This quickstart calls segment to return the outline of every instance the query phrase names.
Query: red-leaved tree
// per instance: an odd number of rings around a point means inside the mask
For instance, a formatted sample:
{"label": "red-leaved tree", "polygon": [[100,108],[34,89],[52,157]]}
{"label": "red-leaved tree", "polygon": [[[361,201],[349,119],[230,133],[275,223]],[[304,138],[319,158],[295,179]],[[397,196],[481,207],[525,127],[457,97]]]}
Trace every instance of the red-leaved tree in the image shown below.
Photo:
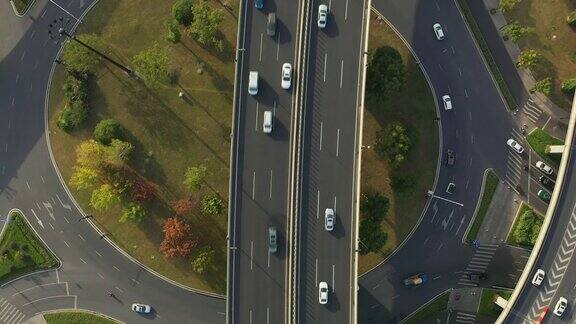
{"label": "red-leaved tree", "polygon": [[168,218],[163,227],[164,239],[160,246],[160,251],[164,254],[165,258],[170,259],[176,257],[185,257],[189,255],[191,251],[197,244],[196,240],[191,235],[190,225],[175,217]]}
{"label": "red-leaved tree", "polygon": [[181,216],[189,212],[195,207],[195,203],[193,199],[191,198],[182,198],[171,203],[171,207],[173,210],[177,215]]}
{"label": "red-leaved tree", "polygon": [[132,197],[134,201],[141,203],[149,201],[153,199],[156,195],[156,187],[152,184],[145,180],[139,178],[134,182],[132,190]]}

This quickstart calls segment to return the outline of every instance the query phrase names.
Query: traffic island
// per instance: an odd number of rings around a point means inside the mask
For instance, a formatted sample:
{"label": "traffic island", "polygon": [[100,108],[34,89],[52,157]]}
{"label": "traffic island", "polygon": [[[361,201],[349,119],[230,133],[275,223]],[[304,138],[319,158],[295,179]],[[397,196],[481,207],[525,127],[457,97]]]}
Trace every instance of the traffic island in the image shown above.
{"label": "traffic island", "polygon": [[536,212],[526,204],[523,203],[516,214],[515,221],[508,235],[507,243],[513,245],[529,249],[532,249],[539,234],[543,221],[543,216]]}
{"label": "traffic island", "polygon": [[24,16],[32,6],[35,2],[35,0],[10,0],[10,2],[13,8],[16,15],[20,17]]}
{"label": "traffic island", "polygon": [[483,223],[489,208],[492,204],[492,200],[497,189],[499,184],[499,178],[493,170],[488,170],[485,174],[484,179],[482,195],[481,199],[478,203],[478,206],[472,222],[467,231],[466,236],[466,242],[470,243],[477,238],[478,234]]}
{"label": "traffic island", "polygon": [[526,138],[529,144],[534,151],[535,152],[548,163],[557,168],[558,168],[563,154],[555,154],[550,152],[549,147],[552,146],[562,145],[565,143],[559,139],[552,136],[545,131],[539,128],[537,128],[528,134]]}
{"label": "traffic island", "polygon": [[59,311],[44,313],[43,317],[46,323],[47,324],[71,324],[75,323],[90,324],[117,324],[122,323],[102,314],[99,314],[95,312],[85,311]]}

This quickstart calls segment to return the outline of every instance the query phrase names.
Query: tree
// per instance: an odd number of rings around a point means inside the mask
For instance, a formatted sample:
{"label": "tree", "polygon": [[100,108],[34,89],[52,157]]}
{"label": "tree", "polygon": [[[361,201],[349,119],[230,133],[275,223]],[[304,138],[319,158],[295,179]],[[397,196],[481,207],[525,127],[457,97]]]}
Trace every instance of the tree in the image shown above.
{"label": "tree", "polygon": [[521,1],[522,0],[500,0],[499,5],[499,10],[505,13],[508,12],[509,12],[515,8]]}
{"label": "tree", "polygon": [[553,78],[550,77],[543,79],[536,82],[534,86],[531,90],[531,92],[535,92],[536,91],[548,96],[551,94],[552,90],[552,79]]}
{"label": "tree", "polygon": [[122,139],[124,130],[122,126],[116,120],[112,119],[104,119],[99,122],[96,126],[94,130],[94,136],[97,141],[105,145],[109,145],[113,139]]}
{"label": "tree", "polygon": [[60,112],[57,124],[60,128],[66,132],[68,132],[84,123],[87,119],[89,114],[89,108],[87,103],[88,91],[88,77],[85,73],[81,73],[73,71],[67,71],[66,80],[63,87],[65,98],[65,106]]}
{"label": "tree", "polygon": [[214,250],[209,246],[206,246],[199,252],[193,260],[192,263],[192,267],[194,271],[200,274],[204,273],[207,268],[211,265],[213,258],[214,254]]}
{"label": "tree", "polygon": [[120,202],[120,197],[118,191],[111,186],[113,185],[108,184],[104,184],[93,191],[91,197],[90,202],[90,206],[99,211],[104,211],[117,204]]}
{"label": "tree", "polygon": [[394,193],[399,197],[407,197],[411,196],[415,193],[416,181],[414,175],[410,174],[392,174],[392,186],[394,189]]}
{"label": "tree", "polygon": [[503,28],[503,32],[504,36],[511,40],[512,42],[516,42],[523,37],[524,37],[530,34],[534,33],[534,28],[530,27],[526,27],[521,25],[517,22],[512,22]]}
{"label": "tree", "polygon": [[139,203],[150,201],[155,198],[157,190],[155,186],[149,182],[141,178],[139,178],[134,182],[133,187],[132,196],[133,200]]}
{"label": "tree", "polygon": [[388,159],[392,166],[398,166],[405,160],[405,156],[409,150],[411,143],[404,126],[398,122],[394,122],[377,133],[377,141],[375,147],[375,151],[382,157]]}
{"label": "tree", "polygon": [[94,186],[100,177],[101,176],[99,170],[84,166],[74,166],[73,173],[70,179],[70,185],[77,190],[83,190],[88,189]]}
{"label": "tree", "polygon": [[181,34],[180,30],[176,21],[172,20],[166,23],[166,27],[168,30],[167,40],[175,44],[179,42],[181,38]]}
{"label": "tree", "polygon": [[389,202],[388,198],[384,196],[381,193],[377,192],[364,195],[362,197],[360,208],[362,213],[365,218],[370,218],[374,220],[379,223],[383,220],[387,213],[389,209]]}
{"label": "tree", "polygon": [[527,210],[521,217],[513,233],[514,238],[518,244],[526,246],[533,246],[535,243],[539,233],[542,223],[542,219],[538,216],[531,210]]}
{"label": "tree", "polygon": [[371,218],[362,219],[360,223],[359,236],[360,240],[359,247],[359,254],[364,255],[370,252],[377,252],[383,247],[387,240],[387,234],[380,229],[380,224]]}
{"label": "tree", "polygon": [[222,199],[217,195],[215,194],[211,194],[213,195],[208,195],[203,198],[202,203],[202,209],[205,214],[212,215],[220,215],[223,213],[224,209],[224,203]]}
{"label": "tree", "polygon": [[168,81],[168,66],[170,62],[168,49],[166,47],[162,47],[155,43],[152,47],[147,50],[141,52],[134,56],[133,61],[134,68],[138,75],[143,78],[144,82],[148,87],[155,88],[160,84]]}
{"label": "tree", "polygon": [[400,53],[395,49],[389,46],[384,46],[376,49],[376,50],[371,56],[367,71],[367,90],[381,100],[384,100],[388,98],[393,94],[403,90],[405,88],[406,78],[406,73]]}
{"label": "tree", "polygon": [[195,206],[195,205],[194,201],[190,198],[184,198],[175,201],[171,203],[171,206],[173,210],[177,215],[181,216],[190,212]]}
{"label": "tree", "polygon": [[562,92],[563,92],[568,95],[573,95],[576,89],[576,78],[573,78],[566,80],[562,83],[561,88]]}
{"label": "tree", "polygon": [[178,218],[172,217],[174,218],[168,218],[163,226],[164,238],[160,246],[160,251],[164,254],[165,258],[170,259],[176,257],[186,257],[197,244],[196,240],[193,239],[191,235],[190,226]]}
{"label": "tree", "polygon": [[177,0],[174,4],[172,8],[172,13],[174,18],[178,23],[188,27],[192,23],[193,19],[193,10],[192,12],[193,0]]}
{"label": "tree", "polygon": [[88,140],[83,142],[76,148],[77,160],[78,165],[95,169],[99,169],[104,164],[106,156],[106,151],[104,146],[94,140]]}
{"label": "tree", "polygon": [[192,8],[193,16],[194,18],[189,31],[196,41],[203,45],[213,46],[221,50],[222,44],[221,40],[217,39],[217,32],[224,18],[223,10],[214,9],[204,0],[200,0],[193,4]]}
{"label": "tree", "polygon": [[576,10],[574,10],[566,17],[566,21],[570,26],[575,27],[576,27]]}
{"label": "tree", "polygon": [[[96,67],[99,62],[99,58],[96,54],[77,42],[71,40],[66,43],[66,45],[63,50],[62,56],[62,60],[67,68],[80,72],[94,72]],[[82,34],[77,36],[78,39],[83,42],[96,49],[101,51],[105,49],[104,43],[100,37],[94,34]]]}
{"label": "tree", "polygon": [[117,139],[113,139],[108,147],[105,148],[106,154],[106,161],[110,164],[114,166],[121,166],[128,161],[133,150],[133,146],[131,143],[122,141]]}
{"label": "tree", "polygon": [[540,61],[542,56],[541,55],[537,50],[529,49],[531,50],[525,50],[521,52],[518,58],[517,65],[518,67],[532,70],[532,69],[536,67]]}
{"label": "tree", "polygon": [[138,224],[139,223],[146,218],[148,214],[146,210],[142,205],[137,203],[131,202],[124,209],[121,217],[119,220],[120,223],[130,222]]}
{"label": "tree", "polygon": [[186,172],[185,175],[184,185],[190,190],[194,191],[200,189],[202,184],[207,176],[207,168],[203,165],[193,167],[189,167]]}

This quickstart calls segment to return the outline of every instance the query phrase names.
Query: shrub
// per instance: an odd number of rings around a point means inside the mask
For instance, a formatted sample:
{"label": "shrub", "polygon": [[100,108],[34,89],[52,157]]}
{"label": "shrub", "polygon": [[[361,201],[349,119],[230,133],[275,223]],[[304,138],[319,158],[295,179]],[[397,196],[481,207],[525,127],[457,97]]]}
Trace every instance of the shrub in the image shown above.
{"label": "shrub", "polygon": [[144,82],[148,87],[153,88],[159,86],[159,84],[168,82],[168,66],[170,62],[169,52],[167,47],[158,45],[156,42],[154,45],[146,50],[140,52],[133,57],[132,63],[136,72],[144,81]]}
{"label": "shrub", "polygon": [[381,100],[386,100],[389,96],[402,90],[405,88],[406,78],[406,73],[400,53],[394,48],[389,46],[384,46],[376,49],[374,53],[372,53],[368,66],[367,75],[367,90]]}
{"label": "shrub", "polygon": [[14,255],[14,260],[16,260],[18,262],[23,262],[24,260],[24,253],[21,251],[16,251]]}
{"label": "shrub", "polygon": [[219,50],[223,49],[223,46],[217,37],[220,26],[224,18],[222,10],[218,9],[214,9],[204,0],[199,0],[193,4],[192,9],[194,19],[190,27],[189,32],[199,44],[211,46]]}
{"label": "shrub", "polygon": [[392,175],[392,186],[396,195],[400,197],[407,197],[412,196],[415,192],[416,182],[416,178],[411,174],[407,174],[405,175]]}
{"label": "shrub", "polygon": [[119,193],[112,185],[108,184],[103,184],[102,186],[94,190],[92,193],[90,201],[90,206],[99,211],[103,211],[108,209],[114,205],[118,204],[120,202],[120,198]]}
{"label": "shrub", "polygon": [[163,226],[164,238],[160,246],[160,251],[164,254],[165,258],[170,259],[176,257],[186,257],[197,244],[196,240],[191,235],[191,231],[190,226],[183,221],[177,218],[168,218]]}
{"label": "shrub", "polygon": [[360,224],[359,235],[360,240],[359,249],[360,249],[359,254],[364,255],[370,252],[375,252],[379,250],[383,247],[387,240],[387,234],[380,229],[380,224],[372,219],[369,218],[361,220]]}
{"label": "shrub", "polygon": [[19,246],[17,242],[12,242],[10,246],[11,246],[11,249],[16,251],[19,250]]}
{"label": "shrub", "polygon": [[132,189],[132,197],[134,201],[141,203],[145,202],[150,201],[155,198],[157,190],[155,186],[149,182],[139,177],[134,183]]}
{"label": "shrub", "polygon": [[93,187],[97,182],[100,179],[101,175],[98,169],[82,166],[75,166],[73,169],[73,173],[70,179],[69,184],[77,190],[85,190]]}
{"label": "shrub", "polygon": [[576,27],[576,10],[573,10],[566,18],[566,20],[569,25],[573,27]]}
{"label": "shrub", "polygon": [[181,38],[181,33],[178,26],[176,21],[173,20],[166,23],[166,27],[168,30],[167,40],[175,44],[179,42]]}
{"label": "shrub", "polygon": [[109,145],[113,139],[122,139],[124,130],[122,126],[116,120],[112,119],[104,119],[99,122],[96,126],[94,130],[94,136],[97,141],[105,145]]}
{"label": "shrub", "polygon": [[185,175],[184,185],[190,190],[199,190],[207,175],[207,168],[203,165],[193,167],[189,167],[186,172]]}
{"label": "shrub", "polygon": [[224,209],[224,203],[222,199],[217,195],[216,194],[212,194],[212,195],[205,196],[202,201],[202,209],[205,214],[212,215],[220,215],[223,213]]}
{"label": "shrub", "polygon": [[[68,41],[63,50],[62,59],[67,69],[69,69],[80,72],[94,72],[99,62],[99,56],[82,45],[73,41]],[[104,51],[105,47],[104,43],[99,36],[92,34],[84,34],[76,36],[79,40],[100,51]]]}
{"label": "shrub", "polygon": [[129,161],[132,152],[134,147],[131,143],[122,141],[117,139],[113,139],[108,147],[105,147],[106,162],[111,165],[118,167],[122,167],[125,163]]}
{"label": "shrub", "polygon": [[204,273],[205,271],[212,262],[214,253],[214,250],[210,248],[212,247],[206,246],[201,250],[191,263],[194,271],[200,274]]}
{"label": "shrub", "polygon": [[59,115],[57,124],[64,132],[69,132],[84,123],[88,119],[89,108],[87,102],[88,90],[87,75],[80,73],[71,73],[73,72],[67,74],[66,80],[63,88],[65,95],[65,105]]}
{"label": "shrub", "polygon": [[576,78],[573,78],[566,80],[562,83],[561,88],[562,92],[563,92],[568,95],[573,95],[576,89]]}
{"label": "shrub", "polygon": [[522,0],[500,0],[498,9],[503,12],[509,12],[515,8],[521,1]]}
{"label": "shrub", "polygon": [[379,223],[383,220],[387,213],[389,209],[389,202],[388,198],[384,196],[381,193],[377,192],[371,194],[363,195],[361,202],[360,209],[364,217],[373,219],[375,222]]}
{"label": "shrub", "polygon": [[178,23],[183,25],[188,26],[192,23],[193,19],[193,14],[192,10],[193,2],[192,0],[177,0],[174,4],[172,8],[172,13],[174,18]]}
{"label": "shrub", "polygon": [[531,210],[527,210],[521,217],[521,218],[513,233],[514,239],[521,245],[530,246],[534,245],[538,236],[543,220]]}
{"label": "shrub", "polygon": [[124,209],[121,217],[119,220],[120,223],[130,222],[138,224],[148,216],[146,209],[141,205],[137,203],[132,202],[127,205]]}
{"label": "shrub", "polygon": [[180,216],[185,214],[191,211],[195,206],[195,205],[194,201],[190,198],[185,198],[178,200],[171,203],[171,206],[175,213]]}
{"label": "shrub", "polygon": [[406,128],[401,124],[397,122],[394,122],[377,133],[377,141],[375,147],[375,151],[382,157],[388,159],[392,166],[398,166],[405,160],[405,156],[409,150],[411,142],[407,134]]}
{"label": "shrub", "polygon": [[533,69],[540,63],[541,59],[541,55],[537,50],[529,49],[530,50],[525,50],[521,52],[519,56],[517,61],[517,65],[518,67],[532,70]]}
{"label": "shrub", "polygon": [[534,86],[531,90],[531,92],[535,92],[536,91],[548,96],[551,94],[552,90],[552,81],[551,76],[547,78],[543,79],[536,82]]}
{"label": "shrub", "polygon": [[523,37],[534,32],[534,28],[522,26],[517,22],[513,22],[503,28],[503,35],[509,39],[514,42],[516,42]]}

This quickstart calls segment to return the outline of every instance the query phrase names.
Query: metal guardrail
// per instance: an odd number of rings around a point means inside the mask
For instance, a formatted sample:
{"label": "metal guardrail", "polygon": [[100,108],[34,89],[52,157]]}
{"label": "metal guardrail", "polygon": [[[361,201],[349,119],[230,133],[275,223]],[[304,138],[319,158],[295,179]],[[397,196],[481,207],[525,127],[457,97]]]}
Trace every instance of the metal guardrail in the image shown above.
{"label": "metal guardrail", "polygon": [[576,92],[573,99],[572,108],[565,142],[563,154],[556,183],[548,209],[546,213],[544,222],[536,243],[528,260],[520,278],[506,306],[501,313],[496,322],[497,324],[501,324],[505,321],[518,298],[524,289],[526,282],[534,267],[536,261],[541,253],[543,253],[542,248],[543,244],[549,233],[551,223],[557,207],[559,197],[563,190],[565,185],[565,180],[567,165],[573,153],[571,149],[573,144],[572,142],[576,125]]}

